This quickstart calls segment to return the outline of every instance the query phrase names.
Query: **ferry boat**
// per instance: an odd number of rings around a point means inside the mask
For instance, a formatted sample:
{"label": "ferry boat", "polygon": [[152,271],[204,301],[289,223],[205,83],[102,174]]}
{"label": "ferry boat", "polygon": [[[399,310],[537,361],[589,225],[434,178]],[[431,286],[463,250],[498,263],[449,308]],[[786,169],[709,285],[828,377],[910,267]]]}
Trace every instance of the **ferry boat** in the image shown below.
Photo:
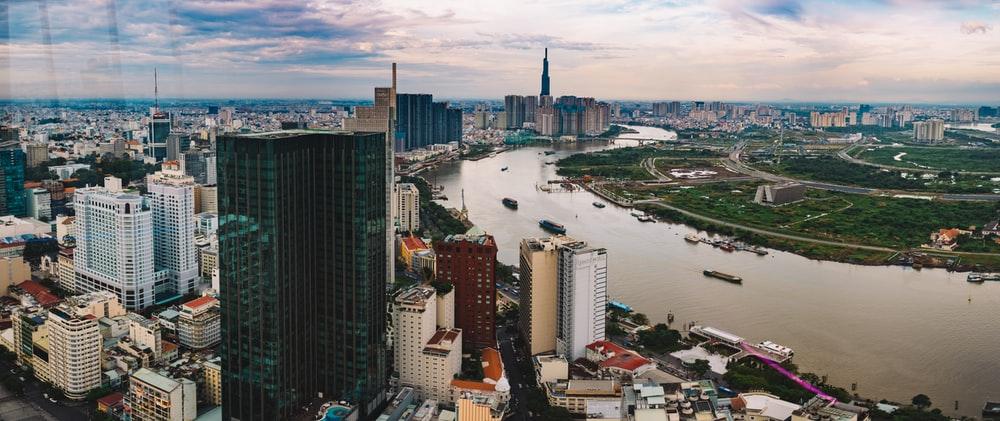
{"label": "ferry boat", "polygon": [[606,205],[600,202],[592,202],[593,206],[599,208],[604,208]]}
{"label": "ferry boat", "polygon": [[726,281],[731,283],[740,284],[742,283],[742,278],[732,275],[719,272],[712,270],[704,270],[703,275],[714,278]]}
{"label": "ferry boat", "polygon": [[621,302],[614,300],[612,300],[608,302],[608,306],[614,308],[616,308],[626,313],[628,313],[632,312],[632,308],[629,306]]}
{"label": "ferry boat", "polygon": [[508,170],[510,168],[507,166],[505,166],[501,168],[502,173],[503,172]]}
{"label": "ferry boat", "polygon": [[506,197],[502,199],[502,201],[503,205],[508,208],[516,210],[517,208],[518,210],[518,201],[514,199],[507,197]]}
{"label": "ferry boat", "polygon": [[563,225],[549,220],[544,219],[539,221],[539,226],[544,229],[551,232],[558,234],[565,234],[566,230]]}
{"label": "ferry boat", "polygon": [[695,244],[699,243],[701,240],[697,235],[693,233],[690,233],[685,236],[685,240],[688,242]]}

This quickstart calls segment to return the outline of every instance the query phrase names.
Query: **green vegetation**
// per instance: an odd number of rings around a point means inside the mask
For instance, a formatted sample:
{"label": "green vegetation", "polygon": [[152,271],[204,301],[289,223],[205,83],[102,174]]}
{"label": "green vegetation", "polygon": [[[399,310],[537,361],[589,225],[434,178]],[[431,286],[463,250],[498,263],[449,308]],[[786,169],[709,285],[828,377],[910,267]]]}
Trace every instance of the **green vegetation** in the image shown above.
{"label": "green vegetation", "polygon": [[[939,148],[919,147],[885,147],[861,150],[855,157],[877,164],[901,167],[909,167],[947,171],[994,172],[1000,173],[1000,150],[996,149]],[[893,158],[902,153],[906,153],[898,161]]]}
{"label": "green vegetation", "polygon": [[416,185],[420,194],[420,209],[421,229],[419,234],[426,236],[427,234],[434,240],[439,240],[449,235],[460,234],[466,232],[467,228],[461,221],[456,218],[445,208],[439,204],[432,201],[431,187],[422,177],[402,176],[400,182],[405,183],[412,183]]}
{"label": "green vegetation", "polygon": [[494,151],[494,145],[488,144],[470,144],[467,149],[460,152],[460,158],[467,159],[479,158],[484,157],[488,155]]}
{"label": "green vegetation", "polygon": [[690,346],[682,342],[682,335],[676,330],[670,329],[666,324],[660,323],[655,325],[652,329],[643,330],[639,332],[638,343],[646,349],[658,354],[664,354],[684,349],[690,348]]}
{"label": "green vegetation", "polygon": [[912,178],[902,178],[902,171],[887,170],[865,165],[848,162],[833,156],[821,156],[816,158],[796,157],[788,157],[779,164],[758,167],[765,171],[777,173],[797,178],[879,189],[958,193],[988,193],[1000,185],[987,181],[983,181],[983,177],[944,174],[947,178],[928,181]]}
{"label": "green vegetation", "polygon": [[[1000,210],[1000,204],[989,202],[936,201],[856,195],[809,189],[805,200],[777,207],[759,205],[752,202],[758,182],[708,184],[671,193],[662,189],[654,190],[666,203],[707,216],[740,224],[809,237],[835,241],[898,248],[917,247],[927,242],[931,232],[942,228],[979,226],[995,218]],[[671,217],[672,213],[660,211],[654,206],[644,206],[644,210]],[[1000,247],[991,250],[1000,252]]]}
{"label": "green vegetation", "polygon": [[468,351],[469,357],[463,357],[462,362],[461,372],[455,376],[460,379],[475,381],[482,381],[484,377],[481,352],[473,349]]}
{"label": "green vegetation", "polygon": [[626,133],[639,133],[635,130],[621,125],[611,125],[609,129],[598,136],[602,138],[613,138]]}
{"label": "green vegetation", "polygon": [[128,186],[132,181],[145,179],[146,175],[160,170],[160,164],[153,165],[147,164],[126,158],[119,158],[108,154],[99,158],[95,153],[77,160],[77,163],[91,164],[91,169],[78,170],[72,176],[78,180],[73,186],[77,187],[103,185],[105,175],[112,175],[122,179],[122,186]]}
{"label": "green vegetation", "polygon": [[[728,384],[740,390],[764,390],[775,395],[784,400],[791,402],[806,402],[815,395],[804,389],[796,383],[770,367],[764,366],[757,361],[745,361],[738,364],[730,364],[727,368],[727,373],[722,377]],[[844,389],[824,383],[821,377],[811,373],[801,373],[799,377],[841,401],[851,401],[851,395]],[[786,363],[782,365],[790,371],[797,372],[797,367],[791,363]]]}
{"label": "green vegetation", "polygon": [[697,378],[704,378],[705,374],[711,369],[710,364],[708,360],[700,359],[696,359],[688,368],[695,374]]}
{"label": "green vegetation", "polygon": [[642,161],[647,158],[663,157],[686,158],[704,158],[720,156],[716,152],[706,149],[664,149],[652,147],[626,147],[597,152],[575,154],[559,160],[557,174],[566,177],[575,177],[590,176],[632,180],[638,180],[651,179],[652,177],[641,165]]}
{"label": "green vegetation", "polygon": [[431,285],[435,290],[437,295],[442,296],[447,294],[453,290],[455,286],[450,282],[446,281],[432,280]]}

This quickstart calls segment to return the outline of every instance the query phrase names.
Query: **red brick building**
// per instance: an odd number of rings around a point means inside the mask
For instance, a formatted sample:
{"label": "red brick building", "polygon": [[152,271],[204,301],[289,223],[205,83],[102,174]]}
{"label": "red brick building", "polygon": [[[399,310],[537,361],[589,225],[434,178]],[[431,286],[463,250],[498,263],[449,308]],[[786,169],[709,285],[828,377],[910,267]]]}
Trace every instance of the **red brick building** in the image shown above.
{"label": "red brick building", "polygon": [[455,325],[462,330],[463,350],[480,350],[487,347],[496,347],[495,325],[496,301],[495,280],[497,248],[493,237],[473,227],[467,234],[450,236],[433,244],[436,257],[436,280],[453,283],[455,291]]}

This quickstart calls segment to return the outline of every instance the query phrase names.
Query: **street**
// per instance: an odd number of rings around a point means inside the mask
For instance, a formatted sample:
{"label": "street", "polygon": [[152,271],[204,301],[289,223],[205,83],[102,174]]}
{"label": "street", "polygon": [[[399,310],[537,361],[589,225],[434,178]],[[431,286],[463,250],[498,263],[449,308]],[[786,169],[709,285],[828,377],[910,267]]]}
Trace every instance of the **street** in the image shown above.
{"label": "street", "polygon": [[509,403],[511,408],[506,416],[505,420],[527,421],[530,417],[526,404],[526,388],[535,387],[533,383],[533,375],[526,375],[520,371],[522,363],[518,362],[528,357],[514,347],[514,342],[517,335],[512,329],[508,329],[507,325],[498,326],[497,336],[504,367],[511,386],[511,399]]}

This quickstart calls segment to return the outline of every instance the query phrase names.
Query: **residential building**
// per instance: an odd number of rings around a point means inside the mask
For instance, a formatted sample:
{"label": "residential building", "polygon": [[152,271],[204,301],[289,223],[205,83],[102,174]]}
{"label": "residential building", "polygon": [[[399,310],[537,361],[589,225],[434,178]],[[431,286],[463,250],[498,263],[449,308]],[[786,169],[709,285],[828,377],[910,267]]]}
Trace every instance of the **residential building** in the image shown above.
{"label": "residential building", "polygon": [[362,417],[368,417],[386,398],[387,382],[385,320],[387,279],[392,245],[388,240],[391,191],[390,149],[384,134],[309,130],[221,136],[216,144],[218,149],[220,300],[222,313],[223,419],[281,419],[290,417],[318,395],[355,402]]}
{"label": "residential building", "polygon": [[[452,402],[450,385],[453,378],[461,371],[462,330],[437,327],[438,293],[433,287],[419,286],[405,291],[396,297],[393,308],[395,343],[394,364],[401,385],[412,387],[419,399],[433,399],[442,402]],[[453,312],[455,308],[442,308],[444,312]]]}
{"label": "residential building", "polygon": [[197,388],[194,382],[185,378],[173,379],[147,369],[143,367],[131,375],[127,394],[125,399],[126,411],[134,421],[187,421],[194,420],[197,415]]}
{"label": "residential building", "polygon": [[492,236],[475,227],[461,235],[450,235],[433,244],[436,260],[436,281],[454,284],[456,305],[455,319],[456,327],[462,330],[463,346],[466,350],[479,350],[483,348],[496,346],[495,324],[496,308],[495,302],[496,292],[495,286],[497,246]]}
{"label": "residential building", "polygon": [[27,280],[31,280],[31,269],[29,264],[20,257],[6,257],[0,258],[0,296],[7,295],[10,286],[19,284]]}
{"label": "residential building", "polygon": [[51,201],[49,191],[43,188],[33,188],[25,191],[26,215],[31,218],[41,221],[48,221],[52,219],[51,208]]}
{"label": "residential building", "polygon": [[117,295],[127,309],[138,310],[154,304],[156,275],[154,271],[152,213],[141,196],[128,193],[113,193],[99,187],[77,189],[73,197],[76,214],[77,247],[74,253],[74,265],[76,290],[82,292],[105,290]]}
{"label": "residential building", "polygon": [[917,121],[913,122],[913,139],[920,141],[944,141],[944,121],[940,119],[931,119],[924,121]]}
{"label": "residential building", "polygon": [[180,313],[177,323],[177,331],[180,344],[188,348],[197,350],[207,348],[218,344],[220,340],[220,324],[219,303],[216,298],[209,296],[203,296],[180,305]]}
{"label": "residential building", "polygon": [[[64,304],[50,310],[47,321],[49,340],[48,356],[53,385],[60,389],[69,399],[82,400],[89,391],[101,386],[101,365],[102,339],[96,316],[86,312],[79,311],[76,306]],[[105,293],[110,301],[117,303],[117,298],[109,293]]]}
{"label": "residential building", "polygon": [[572,414],[592,416],[598,414],[602,415],[593,418],[617,418],[621,412],[622,386],[615,380],[561,380],[557,382],[545,383],[543,386],[550,405],[565,408]]}
{"label": "residential building", "polygon": [[543,354],[532,357],[537,381],[540,384],[555,382],[569,378],[569,363],[564,356],[549,354]]}
{"label": "residential building", "polygon": [[570,238],[562,236],[523,239],[520,245],[520,298],[518,327],[522,337],[526,341],[530,355],[556,351],[556,304],[558,256],[558,246],[576,241]]}
{"label": "residential building", "polygon": [[505,106],[504,110],[507,127],[504,128],[518,129],[522,128],[525,121],[525,97],[520,95],[507,95],[504,99]]}
{"label": "residential building", "polygon": [[218,359],[213,359],[202,363],[202,372],[203,378],[201,390],[202,399],[208,404],[217,406],[222,404],[222,380],[221,367],[218,363]]}
{"label": "residential building", "polygon": [[607,251],[602,248],[594,248],[581,241],[559,245],[559,260],[557,268],[556,313],[556,352],[565,356],[571,361],[586,356],[586,345],[605,339],[606,308],[607,304]]}
{"label": "residential building", "polygon": [[48,145],[44,143],[30,143],[26,145],[26,165],[29,167],[36,167],[48,161]]}
{"label": "residential building", "polygon": [[194,240],[195,222],[194,191],[195,187],[194,178],[184,174],[178,161],[163,161],[162,170],[148,176],[147,182],[149,206],[152,212],[154,270],[165,272],[165,278],[157,287],[157,294],[180,296],[193,292],[199,279]]}
{"label": "residential building", "polygon": [[73,256],[75,248],[71,247],[60,246],[57,261],[59,275],[58,280],[60,287],[64,290],[70,292],[76,292],[75,269],[74,267]]}
{"label": "residential building", "polygon": [[415,184],[409,183],[396,183],[394,191],[393,199],[395,213],[396,229],[401,232],[413,232],[419,230],[420,226],[420,194]]}
{"label": "residential building", "polygon": [[147,350],[151,357],[151,361],[161,361],[163,354],[163,330],[159,321],[148,319],[136,313],[127,314],[129,322],[129,337],[134,345],[140,350]]}

